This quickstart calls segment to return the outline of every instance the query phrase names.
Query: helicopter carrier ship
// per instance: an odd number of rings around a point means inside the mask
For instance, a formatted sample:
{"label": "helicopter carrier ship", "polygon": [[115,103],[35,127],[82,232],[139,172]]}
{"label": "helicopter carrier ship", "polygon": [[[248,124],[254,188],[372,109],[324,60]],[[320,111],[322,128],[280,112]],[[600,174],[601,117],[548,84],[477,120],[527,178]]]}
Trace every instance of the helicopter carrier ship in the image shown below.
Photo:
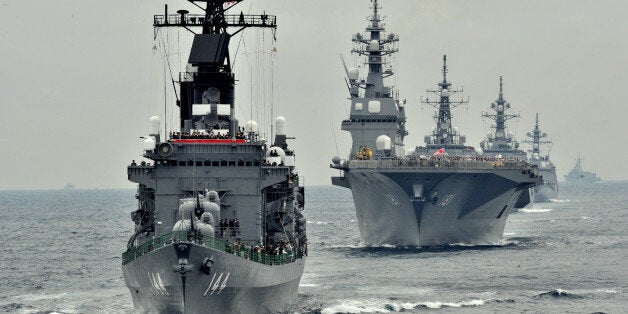
{"label": "helicopter carrier ship", "polygon": [[160,119],[155,116],[150,119],[150,133],[144,140],[143,161],[128,166],[128,180],[138,183],[137,195],[138,207],[131,215],[135,228],[122,257],[122,271],[137,312],[152,313],[253,313],[285,311],[297,295],[307,253],[305,222],[302,213],[304,191],[295,168],[295,153],[286,144],[285,119],[278,116],[273,146],[263,139],[254,120],[241,126],[235,116],[234,90],[235,76],[231,67],[229,43],[234,34],[251,27],[277,29],[276,17],[268,15],[230,14],[225,13],[242,1],[196,0],[190,2],[203,10],[203,14],[191,14],[185,9],[173,14],[154,15],[154,26],[157,32],[164,27],[182,27],[192,32],[193,39],[186,71],[179,75],[179,90],[177,102],[180,118],[180,131],[160,133]]}
{"label": "helicopter carrier ship", "polygon": [[602,180],[595,172],[586,171],[582,169],[582,162],[584,159],[579,155],[577,159],[576,158],[576,163],[574,167],[568,174],[564,176],[567,183],[576,185],[581,184],[589,184],[599,182]]}
{"label": "helicopter carrier ship", "polygon": [[529,159],[529,162],[538,166],[539,170],[539,174],[543,179],[543,184],[534,187],[534,201],[538,203],[547,202],[553,199],[557,199],[559,189],[556,171],[556,167],[550,159],[549,152],[543,156],[541,154],[541,145],[546,144],[552,145],[552,141],[543,139],[547,137],[546,133],[541,131],[539,127],[539,116],[537,112],[536,117],[536,122],[534,130],[532,132],[528,132],[527,135],[531,140],[523,141],[532,145],[531,155]]}
{"label": "helicopter carrier ship", "polygon": [[[499,158],[514,159],[523,161],[527,159],[527,153],[519,148],[520,144],[515,138],[514,134],[507,129],[507,121],[521,116],[517,113],[511,113],[511,104],[504,99],[503,88],[503,79],[500,75],[499,82],[499,92],[498,99],[490,105],[493,112],[486,112],[482,114],[482,117],[494,120],[495,124],[491,126],[491,130],[480,144],[484,156],[488,157]],[[534,203],[535,196],[533,187],[526,193],[522,193],[515,205],[515,209],[523,208]]]}
{"label": "helicopter carrier ship", "polygon": [[[366,245],[433,246],[448,244],[493,244],[501,241],[506,220],[520,195],[540,182],[535,169],[520,161],[472,156],[448,156],[443,143],[434,143],[442,153],[425,157],[416,152],[405,155],[404,137],[408,134],[406,124],[405,101],[400,101],[394,88],[386,85],[384,80],[394,74],[392,68],[387,66],[386,57],[397,52],[398,35],[385,31],[377,0],[372,0],[372,11],[365,35],[359,33],[352,36],[355,47],[352,52],[365,58],[365,67],[369,69],[366,78],[362,78],[357,68],[346,69],[351,108],[349,118],[342,122],[341,128],[352,135],[352,147],[348,158],[343,159],[338,156],[332,158],[331,168],[340,170],[340,175],[332,177],[332,184],[351,189],[353,196],[361,239]],[[438,91],[443,104],[449,103],[448,84],[443,84]],[[441,126],[451,135],[452,130],[441,121]]]}

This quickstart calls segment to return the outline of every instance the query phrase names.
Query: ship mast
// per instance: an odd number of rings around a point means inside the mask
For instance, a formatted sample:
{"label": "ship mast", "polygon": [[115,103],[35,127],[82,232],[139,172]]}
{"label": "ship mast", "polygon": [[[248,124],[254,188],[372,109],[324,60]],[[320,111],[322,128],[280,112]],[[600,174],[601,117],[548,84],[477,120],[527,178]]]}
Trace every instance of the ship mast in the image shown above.
{"label": "ship mast", "polygon": [[[520,115],[516,113],[512,114],[506,113],[511,107],[509,103],[504,100],[503,93],[503,79],[500,75],[499,90],[499,95],[497,100],[491,104],[491,107],[495,113],[483,113],[481,116],[495,120],[495,125],[491,127],[494,129],[494,137],[489,137],[488,140],[489,147],[493,149],[502,149],[509,150],[514,148],[510,145],[514,142],[513,137],[506,133],[506,121],[511,119],[520,117]],[[518,143],[515,143],[515,147],[517,149]],[[481,143],[485,145],[485,142]]]}
{"label": "ship mast", "polygon": [[[373,13],[369,18],[369,24],[366,29],[369,37],[365,38],[361,33],[354,35],[352,41],[357,45],[351,52],[366,57],[364,63],[369,69],[366,82],[354,80],[350,77],[350,83],[351,87],[359,87],[364,89],[364,98],[374,98],[393,97],[392,88],[384,86],[384,79],[393,75],[394,73],[391,67],[384,70],[384,67],[387,63],[383,57],[388,55],[392,55],[400,50],[393,45],[400,40],[396,34],[390,34],[382,39],[385,29],[382,25],[383,18],[379,15],[379,11],[380,7],[377,0],[373,0],[373,5],[371,6]],[[356,98],[358,93],[355,93]]]}
{"label": "ship mast", "polygon": [[[249,27],[262,28],[270,28],[275,32],[277,26],[276,17],[264,14],[258,15],[245,14],[241,12],[237,14],[227,14],[228,11],[244,0],[187,0],[192,4],[203,10],[204,14],[191,14],[186,10],[178,10],[176,14],[168,14],[167,4],[163,15],[155,15],[153,24],[156,29],[167,27],[179,27],[187,30],[194,34],[194,38],[188,61],[189,66],[186,72],[181,73],[179,78],[180,90],[180,97],[176,104],[180,109],[180,124],[182,132],[190,132],[194,130],[210,130],[217,125],[228,129],[233,140],[238,129],[238,123],[235,118],[234,95],[235,78],[232,70],[229,49],[229,44],[231,37]],[[201,28],[201,32],[197,33],[193,30]],[[227,32],[232,28],[236,28],[232,33]],[[226,105],[230,111],[225,114]]]}
{"label": "ship mast", "polygon": [[539,116],[537,112],[536,114],[536,120],[535,129],[531,132],[527,132],[527,137],[531,138],[533,140],[525,140],[522,142],[532,144],[532,153],[534,154],[538,154],[540,157],[540,145],[545,144],[552,144],[552,142],[548,140],[542,140],[542,139],[547,137],[547,133],[542,133],[539,127]]}
{"label": "ship mast", "polygon": [[468,104],[468,100],[461,99],[459,100],[452,100],[451,96],[454,94],[463,92],[463,89],[455,90],[450,89],[451,83],[447,79],[447,74],[448,72],[446,55],[443,55],[443,62],[442,73],[443,77],[442,81],[438,83],[438,89],[428,89],[427,92],[437,95],[438,101],[429,100],[429,98],[421,99],[421,103],[435,107],[438,111],[434,117],[436,122],[436,128],[429,138],[429,143],[426,137],[426,144],[447,145],[451,145],[464,144],[464,138],[452,127],[452,118],[451,109],[463,104]]}

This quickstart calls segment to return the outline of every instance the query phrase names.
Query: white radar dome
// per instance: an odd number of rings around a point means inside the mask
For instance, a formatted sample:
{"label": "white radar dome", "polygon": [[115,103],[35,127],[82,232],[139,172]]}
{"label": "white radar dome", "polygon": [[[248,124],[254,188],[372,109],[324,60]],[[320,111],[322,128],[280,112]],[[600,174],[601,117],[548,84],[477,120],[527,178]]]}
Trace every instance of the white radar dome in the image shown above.
{"label": "white radar dome", "polygon": [[349,80],[354,81],[358,80],[359,76],[359,71],[357,68],[353,67],[348,70],[348,76]]}
{"label": "white radar dome", "polygon": [[370,50],[373,51],[379,51],[380,47],[379,42],[378,40],[372,40],[370,43]]}
{"label": "white radar dome", "polygon": [[245,131],[248,132],[258,132],[258,125],[256,121],[250,120],[245,125]]}
{"label": "white radar dome", "polygon": [[[205,202],[201,204],[204,211],[205,212],[201,215],[209,214],[210,214],[212,215],[212,219],[217,220],[221,219],[220,218],[220,207],[217,203],[209,202]],[[202,219],[203,216],[201,216],[201,221]]]}
{"label": "white radar dome", "polygon": [[195,201],[193,201],[189,200],[182,203],[179,207],[179,216],[181,219],[185,219],[189,220],[196,207]]}
{"label": "white radar dome", "polygon": [[200,221],[205,224],[211,225],[212,227],[215,223],[215,220],[213,215],[212,214],[208,212],[204,212],[201,216]]}
{"label": "white radar dome", "polygon": [[280,116],[276,118],[276,134],[279,135],[286,135],[285,130],[286,120],[284,117]]}
{"label": "white radar dome", "polygon": [[533,153],[533,159],[539,159],[539,154],[537,153]]}
{"label": "white radar dome", "polygon": [[189,220],[180,220],[176,222],[173,228],[173,231],[187,231],[191,230],[191,221]]}
{"label": "white radar dome", "polygon": [[386,150],[390,150],[391,148],[391,138],[385,135],[380,135],[376,140],[376,144],[377,150],[381,150],[379,151]]}
{"label": "white radar dome", "polygon": [[475,152],[478,156],[482,156],[484,152],[483,151],[481,148],[475,148]]}
{"label": "white radar dome", "polygon": [[160,126],[160,118],[157,116],[152,116],[149,120],[149,133],[150,135],[154,135],[159,134]]}
{"label": "white radar dome", "polygon": [[340,163],[341,159],[339,156],[334,156],[332,159],[332,163],[336,165],[338,165]]}
{"label": "white radar dome", "polygon": [[149,136],[150,137],[145,138],[143,142],[143,147],[145,151],[150,151],[155,149],[156,147],[156,142],[154,138]]}
{"label": "white radar dome", "polygon": [[447,89],[443,89],[441,92],[441,96],[444,97],[449,97],[450,95],[449,91]]}
{"label": "white radar dome", "polygon": [[218,203],[220,202],[219,196],[218,192],[211,190],[213,191],[207,191],[206,194],[205,198],[209,201],[211,202]]}
{"label": "white radar dome", "polygon": [[538,147],[540,146],[536,143],[532,146],[536,149],[540,148]]}
{"label": "white radar dome", "polygon": [[515,135],[511,132],[508,132],[507,135],[509,139],[512,139],[514,136]]}
{"label": "white radar dome", "polygon": [[195,223],[195,228],[203,234],[203,235],[208,236],[214,236],[214,227],[210,224],[209,224],[198,222],[199,223]]}
{"label": "white radar dome", "polygon": [[285,151],[281,148],[276,146],[274,146],[267,150],[266,155],[268,157],[280,157],[280,159],[283,163],[285,161],[286,155]]}

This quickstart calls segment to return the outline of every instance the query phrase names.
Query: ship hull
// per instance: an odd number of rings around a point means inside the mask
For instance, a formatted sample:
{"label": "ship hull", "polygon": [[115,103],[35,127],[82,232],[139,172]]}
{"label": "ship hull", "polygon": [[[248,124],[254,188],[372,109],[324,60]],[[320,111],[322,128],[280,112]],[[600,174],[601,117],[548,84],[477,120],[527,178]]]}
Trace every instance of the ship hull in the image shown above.
{"label": "ship hull", "polygon": [[535,202],[539,203],[543,203],[548,202],[553,199],[557,199],[558,195],[558,191],[555,190],[550,187],[545,185],[540,185],[542,186],[535,187]]}
{"label": "ship hull", "polygon": [[558,184],[555,169],[551,169],[547,170],[543,169],[539,169],[539,173],[543,178],[543,184],[534,187],[535,195],[535,202],[540,203],[548,202],[553,199],[557,199],[558,195]]}
{"label": "ship hull", "polygon": [[[522,194],[527,193],[535,179],[530,179],[528,175],[522,175],[520,170],[513,170],[505,176],[497,175],[489,172],[455,171],[447,173],[431,172],[371,172],[353,171],[344,173],[347,181],[345,186],[351,188],[356,208],[357,219],[362,239],[367,245],[434,246],[449,244],[487,245],[499,243],[502,239],[506,221]],[[421,195],[417,195],[417,190],[422,191]]]}
{"label": "ship hull", "polygon": [[[283,311],[297,298],[299,282],[304,269],[304,259],[299,259],[292,263],[272,266],[251,261],[245,258],[203,246],[192,244],[186,244],[188,271],[183,275],[176,267],[181,260],[180,244],[173,244],[152,251],[141,256],[122,267],[125,281],[131,293],[136,312],[144,313],[269,313]],[[206,257],[213,261],[208,275],[200,270]]]}

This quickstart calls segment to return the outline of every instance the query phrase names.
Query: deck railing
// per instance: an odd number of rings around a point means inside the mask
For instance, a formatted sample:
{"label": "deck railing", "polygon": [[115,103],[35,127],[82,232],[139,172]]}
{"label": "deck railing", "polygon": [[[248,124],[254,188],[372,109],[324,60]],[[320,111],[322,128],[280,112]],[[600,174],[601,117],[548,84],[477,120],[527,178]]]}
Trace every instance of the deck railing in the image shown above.
{"label": "deck railing", "polygon": [[174,232],[162,235],[124,252],[122,256],[123,265],[128,263],[145,254],[157,249],[173,243],[193,243],[201,245],[238,256],[256,262],[267,265],[278,265],[290,263],[304,256],[297,248],[297,252],[287,254],[275,255],[271,255],[261,252],[259,252],[252,248],[232,243],[222,239],[203,235],[198,232],[186,231],[176,231]]}
{"label": "deck railing", "polygon": [[380,169],[385,168],[442,168],[465,169],[524,169],[526,166],[525,162],[517,160],[497,160],[457,159],[420,159],[400,158],[398,159],[372,160],[354,160],[348,161],[348,167],[353,168]]}

